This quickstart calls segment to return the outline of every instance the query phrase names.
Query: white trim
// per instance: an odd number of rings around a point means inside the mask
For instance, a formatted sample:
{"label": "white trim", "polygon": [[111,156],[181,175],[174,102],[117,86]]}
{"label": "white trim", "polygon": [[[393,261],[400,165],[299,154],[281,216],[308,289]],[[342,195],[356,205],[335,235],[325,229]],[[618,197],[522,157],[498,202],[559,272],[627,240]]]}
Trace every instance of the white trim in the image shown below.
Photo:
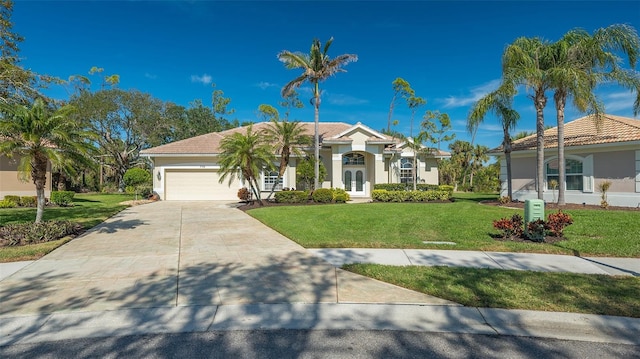
{"label": "white trim", "polygon": [[340,133],[330,138],[331,139],[337,139],[356,129],[361,129],[381,139],[387,139],[385,136],[378,132],[361,123],[362,122],[357,122],[356,125],[355,125]]}
{"label": "white trim", "polygon": [[636,193],[640,192],[640,150],[636,150],[635,153],[635,170],[636,174],[635,179],[635,191]]}

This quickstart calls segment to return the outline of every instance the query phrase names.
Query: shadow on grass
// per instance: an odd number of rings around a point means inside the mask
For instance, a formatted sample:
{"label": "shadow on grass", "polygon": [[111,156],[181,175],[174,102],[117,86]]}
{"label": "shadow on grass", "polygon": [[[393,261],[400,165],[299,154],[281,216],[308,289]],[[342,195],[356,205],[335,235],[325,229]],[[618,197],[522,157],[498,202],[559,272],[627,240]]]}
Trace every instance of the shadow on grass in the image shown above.
{"label": "shadow on grass", "polygon": [[[358,354],[373,357],[503,357],[506,350],[513,351],[515,357],[571,357],[571,350],[529,339],[498,336],[452,334],[439,336],[439,343],[428,332],[497,333],[483,318],[477,309],[445,306],[367,305],[338,303],[335,268],[302,250],[292,250],[283,242],[256,237],[256,228],[245,228],[246,221],[228,221],[225,233],[236,238],[255,238],[250,256],[237,247],[238,255],[222,259],[213,253],[193,262],[173,256],[157,257],[139,247],[131,246],[131,257],[145,256],[150,260],[145,274],[127,277],[128,268],[89,266],[97,257],[77,258],[53,274],[43,265],[39,273],[34,266],[20,281],[16,276],[3,283],[0,349],[1,356],[34,358],[43,356],[66,357],[251,357],[354,356]],[[637,332],[626,326],[612,328],[602,326],[607,334],[637,341]],[[197,233],[202,223],[182,221],[181,232]],[[521,318],[507,315],[497,318],[516,326],[526,327]],[[33,307],[32,316],[7,316],[28,306]],[[360,338],[363,329],[385,330],[373,333],[373,339]],[[180,250],[184,256],[191,250],[202,252],[196,245]],[[265,254],[275,245],[282,246],[279,253]],[[16,346],[22,338],[37,343]],[[533,332],[521,329],[518,335],[535,336]],[[212,237],[202,236],[199,240],[205,245]],[[61,286],[61,282],[73,284],[77,289]],[[613,350],[603,357],[617,356]],[[159,227],[165,223],[153,222]]]}

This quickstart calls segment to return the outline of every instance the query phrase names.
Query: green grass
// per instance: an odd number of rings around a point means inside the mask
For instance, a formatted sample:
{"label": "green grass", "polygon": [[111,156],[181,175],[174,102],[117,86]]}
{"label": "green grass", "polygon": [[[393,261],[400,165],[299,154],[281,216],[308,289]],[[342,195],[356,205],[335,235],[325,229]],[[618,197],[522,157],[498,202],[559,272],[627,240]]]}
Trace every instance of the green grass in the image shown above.
{"label": "green grass", "polygon": [[[552,244],[525,243],[510,241],[498,241],[491,237],[499,233],[492,225],[493,220],[510,216],[517,212],[522,214],[522,210],[482,205],[478,203],[484,199],[495,199],[496,195],[456,194],[456,201],[452,203],[371,203],[313,206],[287,206],[260,208],[249,211],[249,214],[305,247],[310,248],[427,248],[469,250],[527,252],[626,257],[640,257],[640,211],[586,210],[566,210],[574,219],[574,224],[565,229],[565,236],[568,240]],[[446,241],[455,242],[456,246],[427,244],[422,241]]]}
{"label": "green grass", "polygon": [[632,317],[640,317],[640,278],[632,277],[562,273],[553,273],[507,270],[446,267],[418,267],[414,266],[400,267],[366,264],[354,264],[343,266],[346,270],[427,294],[459,303],[464,306],[583,313]]}
{"label": "green grass", "polygon": [[[67,220],[81,224],[86,229],[92,228],[127,207],[118,203],[133,199],[133,195],[107,194],[76,194],[74,200],[74,207],[46,207],[43,216],[43,220]],[[69,238],[32,245],[0,248],[0,262],[6,262],[38,259],[70,240]],[[12,209],[0,209],[0,225],[30,222],[35,220],[36,208],[14,208]]]}

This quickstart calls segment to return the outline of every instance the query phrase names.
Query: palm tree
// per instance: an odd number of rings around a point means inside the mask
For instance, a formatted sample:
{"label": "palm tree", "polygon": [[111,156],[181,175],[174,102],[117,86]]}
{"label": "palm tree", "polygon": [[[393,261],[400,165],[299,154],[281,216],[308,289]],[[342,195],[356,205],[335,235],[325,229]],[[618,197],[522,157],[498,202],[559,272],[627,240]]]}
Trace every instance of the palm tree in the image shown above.
{"label": "palm tree", "polygon": [[305,134],[305,129],[300,122],[296,121],[290,122],[285,120],[280,122],[277,118],[273,118],[268,126],[265,130],[266,139],[275,147],[277,152],[280,156],[280,162],[279,166],[278,177],[272,188],[267,200],[272,196],[289,163],[291,154],[301,155],[300,146],[310,145],[311,141],[309,136]]}
{"label": "palm tree", "polygon": [[35,222],[41,223],[45,205],[45,188],[48,162],[59,168],[64,168],[74,160],[87,162],[92,147],[88,141],[96,137],[91,133],[87,132],[75,121],[69,116],[76,109],[69,105],[53,110],[47,106],[43,99],[37,98],[30,107],[20,105],[0,104],[0,110],[3,114],[0,120],[0,138],[4,139],[0,143],[0,153],[10,157],[16,155],[20,157],[19,170],[25,179],[30,177],[36,187],[37,207]]}
{"label": "palm tree", "polygon": [[274,169],[275,155],[272,147],[265,139],[261,132],[253,132],[253,125],[249,125],[245,134],[237,132],[223,138],[220,144],[221,151],[220,160],[220,184],[228,177],[230,185],[236,178],[246,180],[249,184],[250,188],[261,206],[263,203],[260,194],[260,190],[257,178],[265,169],[270,171]]}
{"label": "palm tree", "polygon": [[470,186],[473,191],[473,179],[475,172],[483,167],[483,163],[489,160],[488,151],[489,151],[488,147],[481,145],[476,145],[471,152],[470,175]]}
{"label": "palm tree", "polygon": [[551,66],[550,46],[548,42],[539,38],[530,38],[522,37],[517,39],[505,49],[502,58],[503,72],[502,76],[503,84],[509,88],[515,88],[519,85],[524,85],[527,91],[532,91],[529,96],[533,101],[536,112],[537,159],[536,178],[537,195],[538,199],[543,199],[544,165],[544,111],[547,101],[546,93],[550,85],[548,70]]}
{"label": "palm tree", "polygon": [[512,198],[512,174],[511,161],[512,139],[510,132],[515,129],[519,115],[511,106],[514,93],[513,88],[501,87],[499,89],[485,96],[476,102],[472,108],[469,115],[467,125],[469,132],[474,133],[489,111],[493,112],[496,116],[502,127],[503,133],[502,145],[505,156],[507,175],[507,194],[510,201]]}
{"label": "palm tree", "polygon": [[341,67],[349,63],[357,61],[357,55],[353,54],[346,54],[340,55],[332,59],[327,54],[329,48],[334,38],[330,38],[323,47],[318,39],[313,40],[309,54],[284,50],[277,55],[278,59],[284,63],[287,69],[302,69],[303,73],[299,76],[285,85],[281,91],[283,97],[302,85],[303,83],[308,82],[313,86],[313,90],[314,120],[315,124],[314,131],[314,143],[315,169],[314,188],[319,188],[319,165],[320,161],[319,150],[319,121],[320,93],[319,83],[340,72],[347,72]]}
{"label": "palm tree", "polygon": [[590,110],[596,114],[598,120],[603,109],[593,92],[596,85],[601,82],[615,82],[628,88],[636,90],[637,95],[634,107],[634,116],[640,111],[640,78],[635,71],[622,71],[618,65],[620,60],[614,51],[620,51],[626,54],[631,68],[635,67],[637,57],[640,51],[640,38],[633,27],[626,25],[613,25],[608,27],[596,30],[593,36],[581,29],[575,29],[567,33],[557,42],[552,45],[554,60],[554,67],[549,71],[551,82],[551,86],[554,90],[554,99],[557,119],[559,188],[558,193],[558,205],[564,205],[566,185],[565,175],[564,130],[564,113],[568,96],[572,98],[574,106],[581,112]]}

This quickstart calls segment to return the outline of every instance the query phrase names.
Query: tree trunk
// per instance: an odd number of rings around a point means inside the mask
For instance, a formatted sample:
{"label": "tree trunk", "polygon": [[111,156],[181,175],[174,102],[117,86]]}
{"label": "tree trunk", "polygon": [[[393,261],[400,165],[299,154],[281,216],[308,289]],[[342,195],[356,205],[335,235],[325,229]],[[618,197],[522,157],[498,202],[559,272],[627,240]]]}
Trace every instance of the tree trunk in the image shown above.
{"label": "tree trunk", "polygon": [[413,165],[413,190],[416,191],[417,189],[417,175],[418,169],[416,165],[417,163],[417,154],[415,149],[414,148]]}
{"label": "tree trunk", "polygon": [[564,112],[566,100],[566,94],[561,91],[557,91],[554,97],[556,108],[557,121],[558,161],[558,206],[565,206],[566,175],[566,169],[564,147]]}
{"label": "tree trunk", "polygon": [[543,200],[544,166],[544,113],[543,111],[547,100],[543,89],[538,89],[535,94],[534,103],[536,111],[536,131],[537,143],[536,160],[537,164],[536,173],[536,180],[537,198]]}
{"label": "tree trunk", "polygon": [[36,214],[35,223],[40,223],[42,220],[46,199],[45,196],[46,176],[48,160],[44,154],[38,152],[34,156],[32,167],[32,180],[36,187],[37,205],[37,210]]}
{"label": "tree trunk", "polygon": [[504,132],[503,143],[505,156],[507,175],[508,198],[511,202],[512,198],[512,183],[511,160],[511,138],[509,134],[508,127],[504,127]]}
{"label": "tree trunk", "polygon": [[320,96],[317,82],[315,85],[316,87],[314,95],[315,100],[314,103],[314,155],[315,159],[314,170],[314,186],[313,190],[320,188],[319,181],[319,166],[320,162],[319,147],[319,116]]}
{"label": "tree trunk", "polygon": [[281,160],[279,168],[278,176],[275,183],[273,185],[267,198],[267,202],[270,199],[275,191],[275,189],[279,183],[281,178],[283,177],[284,173],[289,162],[289,157],[290,157],[289,153],[289,149],[285,147],[282,151],[281,156]]}

